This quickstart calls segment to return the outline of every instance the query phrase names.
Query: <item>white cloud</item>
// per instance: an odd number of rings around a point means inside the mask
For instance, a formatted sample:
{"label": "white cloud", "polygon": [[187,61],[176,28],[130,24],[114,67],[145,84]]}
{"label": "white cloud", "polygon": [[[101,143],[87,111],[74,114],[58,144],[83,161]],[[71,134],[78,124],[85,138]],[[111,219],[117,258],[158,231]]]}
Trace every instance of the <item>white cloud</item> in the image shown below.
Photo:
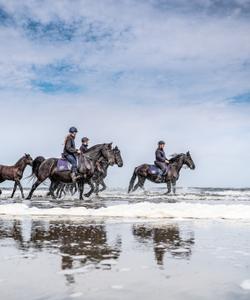
{"label": "white cloud", "polygon": [[[73,6],[72,1],[25,1],[25,5],[19,1],[0,1],[0,5],[12,16],[14,25],[0,27],[0,91],[2,142],[1,161],[11,163],[23,153],[30,151],[32,155],[59,156],[63,140],[69,126],[76,124],[81,130],[82,135],[89,135],[94,143],[112,140],[119,145],[124,155],[125,165],[123,169],[112,169],[110,180],[111,185],[125,185],[128,181],[134,166],[144,162],[153,162],[155,143],[162,138],[167,140],[169,145],[169,153],[191,150],[197,165],[197,171],[184,171],[181,183],[185,185],[244,186],[248,185],[248,173],[243,166],[249,159],[249,105],[234,106],[227,100],[237,95],[249,92],[249,64],[250,54],[249,31],[249,21],[233,8],[227,16],[205,13],[214,6],[214,1],[206,1],[202,15],[193,9],[195,1],[188,8],[182,0],[175,5],[187,13],[182,13],[176,9],[160,9],[158,1],[75,1]],[[51,36],[44,31],[44,36],[29,35],[26,27],[28,20],[34,20],[45,26],[53,22],[59,26],[73,27],[71,40],[55,39],[56,28]],[[83,88],[83,92],[76,94],[63,93],[52,95],[35,92],[34,80],[48,81],[53,80],[60,83],[60,78],[63,83],[67,82]],[[72,72],[62,72],[58,70],[55,76],[40,70],[55,66],[63,62],[72,66]],[[89,31],[95,38],[86,40]],[[246,10],[247,2],[240,3]],[[169,7],[174,6],[173,1],[169,1]]]}

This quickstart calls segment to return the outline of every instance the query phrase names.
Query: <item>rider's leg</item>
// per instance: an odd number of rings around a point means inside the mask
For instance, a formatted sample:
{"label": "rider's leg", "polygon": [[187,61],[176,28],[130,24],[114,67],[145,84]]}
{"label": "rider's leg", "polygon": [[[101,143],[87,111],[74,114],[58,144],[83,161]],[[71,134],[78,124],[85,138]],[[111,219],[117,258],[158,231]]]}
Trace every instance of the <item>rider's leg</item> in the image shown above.
{"label": "rider's leg", "polygon": [[71,174],[72,182],[75,183],[77,179],[77,160],[75,156],[73,155],[67,155],[66,158],[70,163],[72,165]]}
{"label": "rider's leg", "polygon": [[156,177],[155,182],[157,183],[161,183],[162,181],[162,175],[163,175],[165,171],[166,165],[165,163],[156,161],[155,164],[160,170],[161,168],[162,174],[160,174]]}
{"label": "rider's leg", "polygon": [[165,176],[167,173],[169,168],[167,164],[165,163],[164,162],[164,167],[163,174],[161,175]]}

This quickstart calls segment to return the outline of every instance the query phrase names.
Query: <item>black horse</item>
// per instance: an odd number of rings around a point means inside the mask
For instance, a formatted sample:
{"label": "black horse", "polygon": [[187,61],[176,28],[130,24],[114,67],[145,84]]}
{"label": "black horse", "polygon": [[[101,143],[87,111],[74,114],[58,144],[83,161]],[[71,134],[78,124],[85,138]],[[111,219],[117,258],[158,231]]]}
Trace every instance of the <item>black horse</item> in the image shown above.
{"label": "black horse", "polygon": [[[95,192],[98,196],[98,193],[103,191],[106,189],[106,185],[104,181],[104,180],[107,176],[107,171],[110,164],[105,158],[102,158],[97,162],[97,166],[94,174],[92,179],[95,185]],[[111,151],[113,151],[115,160],[115,164],[119,167],[123,167],[123,160],[119,149],[117,146]],[[99,187],[101,184],[102,188],[100,190]]]}
{"label": "black horse", "polygon": [[[61,198],[62,196],[63,193],[64,195],[65,196],[68,192],[72,197],[78,190],[78,188],[76,183],[60,183],[57,188],[56,191],[56,196],[57,198]],[[48,193],[48,197],[50,194],[51,193]]]}
{"label": "black horse", "polygon": [[[32,167],[32,175],[35,175],[37,177],[37,181],[33,185],[27,199],[31,199],[32,196],[37,187],[48,178],[51,180],[51,184],[49,190],[50,195],[55,198],[54,192],[57,187],[61,182],[66,183],[72,183],[71,171],[58,171],[57,166],[58,158],[52,158],[46,159],[40,156],[34,160]],[[92,185],[92,189],[94,190],[94,185],[90,182],[90,178],[93,176],[95,168],[96,162],[102,157],[108,160],[110,164],[114,164],[114,155],[112,151],[112,143],[99,144],[92,147],[85,153],[79,155],[78,164],[78,171],[79,175],[78,182],[80,193],[80,199],[83,200],[83,186],[85,181]]]}
{"label": "black horse", "polygon": [[[106,189],[106,185],[104,181],[104,180],[107,176],[107,171],[109,166],[113,166],[112,165],[106,158],[102,157],[97,161],[95,170],[92,179],[91,177],[91,182],[93,182],[95,186],[95,192],[98,196],[98,193],[105,190]],[[62,198],[62,194],[66,195],[68,191],[72,196],[76,193],[77,189],[77,184],[73,184],[61,183],[60,184],[57,188],[56,193],[57,198]],[[118,167],[122,167],[123,165],[123,160],[119,148],[116,146],[112,151],[114,155],[114,164],[118,165]],[[101,184],[102,188],[100,190],[98,189]]]}
{"label": "black horse", "polygon": [[[144,164],[137,167],[135,169],[129,184],[128,193],[129,193],[138,189],[138,187],[144,189],[144,184],[147,179],[155,183],[167,183],[167,187],[168,189],[166,193],[168,195],[171,191],[171,184],[173,187],[173,193],[176,194],[176,181],[178,180],[180,171],[183,165],[187,165],[190,169],[195,170],[195,165],[189,152],[185,154],[181,153],[181,154],[176,155],[169,160],[169,167],[168,171],[166,175],[162,177],[162,181],[160,182],[156,181],[158,176],[159,175],[151,171],[153,166],[148,164]],[[134,187],[135,181],[138,176],[138,181]]]}

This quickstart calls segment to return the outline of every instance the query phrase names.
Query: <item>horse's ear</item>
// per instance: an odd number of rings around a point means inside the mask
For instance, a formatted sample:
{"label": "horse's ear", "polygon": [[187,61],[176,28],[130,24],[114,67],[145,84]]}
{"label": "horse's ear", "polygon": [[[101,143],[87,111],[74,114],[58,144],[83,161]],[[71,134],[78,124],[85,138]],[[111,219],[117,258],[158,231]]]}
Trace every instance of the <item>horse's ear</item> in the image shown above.
{"label": "horse's ear", "polygon": [[116,145],[114,149],[117,150],[118,150],[118,147]]}
{"label": "horse's ear", "polygon": [[108,144],[108,146],[111,150],[112,148],[112,146],[113,142],[112,142]]}
{"label": "horse's ear", "polygon": [[186,155],[190,156],[190,152],[189,150],[186,154]]}

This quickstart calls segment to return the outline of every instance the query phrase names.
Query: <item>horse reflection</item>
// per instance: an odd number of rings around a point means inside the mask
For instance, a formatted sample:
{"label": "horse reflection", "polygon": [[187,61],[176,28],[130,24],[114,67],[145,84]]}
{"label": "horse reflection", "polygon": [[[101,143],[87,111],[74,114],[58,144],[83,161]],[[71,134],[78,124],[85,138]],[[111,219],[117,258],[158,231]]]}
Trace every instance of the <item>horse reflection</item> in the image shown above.
{"label": "horse reflection", "polygon": [[26,241],[22,228],[22,222],[19,220],[11,220],[5,221],[7,220],[1,220],[0,223],[0,239],[8,238],[13,239],[16,243],[17,248],[24,251],[29,249],[29,242]]}
{"label": "horse reflection", "polygon": [[[121,240],[120,236],[116,236],[114,242],[108,242],[106,228],[104,224],[81,224],[68,221],[59,224],[55,221],[45,222],[35,220],[31,221],[30,236],[28,240],[23,238],[24,227],[23,229],[24,224],[18,220],[11,222],[6,228],[6,223],[0,224],[0,238],[11,238],[16,241],[17,247],[23,251],[43,251],[45,250],[52,253],[59,253],[61,257],[61,269],[65,271],[79,268],[87,265],[91,265],[95,268],[100,268],[105,259],[105,269],[112,267],[111,259],[118,259],[121,251]],[[73,272],[65,272],[66,279],[70,283],[74,282]]]}
{"label": "horse reflection", "polygon": [[188,259],[192,253],[192,247],[194,243],[194,238],[193,233],[189,233],[189,237],[182,237],[178,226],[174,225],[159,226],[153,225],[134,225],[132,231],[133,229],[133,234],[136,238],[138,242],[143,243],[149,243],[153,242],[153,247],[156,261],[158,265],[163,265],[165,252],[169,252],[173,257],[180,258],[184,258]]}

